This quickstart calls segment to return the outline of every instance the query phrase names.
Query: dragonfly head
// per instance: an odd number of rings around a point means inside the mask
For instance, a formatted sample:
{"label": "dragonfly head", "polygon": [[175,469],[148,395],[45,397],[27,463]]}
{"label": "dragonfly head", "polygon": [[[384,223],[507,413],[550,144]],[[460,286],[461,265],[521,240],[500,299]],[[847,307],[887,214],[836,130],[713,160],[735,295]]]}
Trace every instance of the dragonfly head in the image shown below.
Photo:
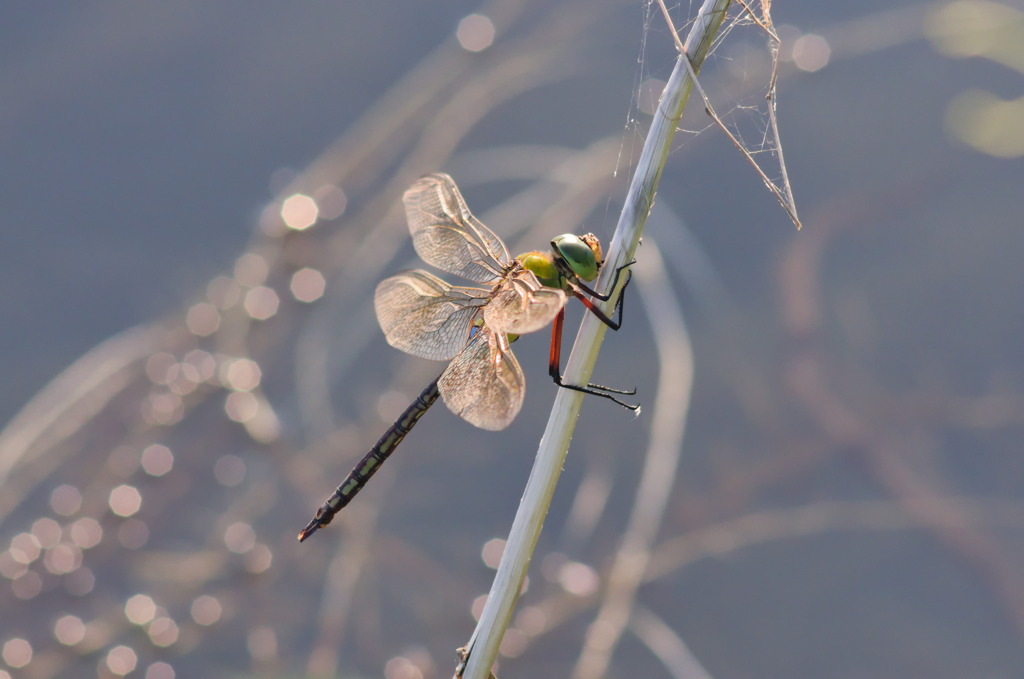
{"label": "dragonfly head", "polygon": [[592,233],[580,236],[565,234],[558,236],[551,241],[552,248],[556,254],[574,275],[585,281],[592,281],[597,277],[603,259],[603,255],[599,240]]}

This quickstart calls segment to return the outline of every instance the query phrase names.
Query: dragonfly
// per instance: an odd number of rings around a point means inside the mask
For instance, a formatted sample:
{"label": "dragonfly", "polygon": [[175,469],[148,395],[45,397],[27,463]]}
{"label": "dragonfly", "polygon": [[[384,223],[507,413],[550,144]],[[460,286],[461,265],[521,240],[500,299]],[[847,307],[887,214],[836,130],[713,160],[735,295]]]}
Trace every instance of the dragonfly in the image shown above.
{"label": "dragonfly", "polygon": [[638,411],[640,406],[621,401],[616,395],[635,395],[636,390],[619,390],[595,384],[575,385],[562,381],[560,354],[565,302],[572,295],[611,329],[618,330],[622,322],[622,294],[617,301],[611,319],[590,298],[608,302],[622,274],[633,262],[618,268],[608,294],[600,294],[586,285],[598,276],[604,260],[600,242],[594,234],[564,234],[552,239],[550,252],[532,251],[513,258],[500,238],[473,216],[452,177],[437,172],[420,178],[404,193],[403,200],[414,247],[421,260],[438,269],[488,287],[457,287],[424,270],[409,270],[386,279],[377,286],[374,299],[377,319],[389,344],[415,357],[451,361],[443,372],[421,392],[356,466],[298,535],[300,543],[329,523],[356,495],[440,396],[451,411],[475,426],[488,430],[504,430],[516,417],[524,402],[525,376],[509,345],[520,336],[552,324],[549,375],[558,386],[606,398],[629,410]]}

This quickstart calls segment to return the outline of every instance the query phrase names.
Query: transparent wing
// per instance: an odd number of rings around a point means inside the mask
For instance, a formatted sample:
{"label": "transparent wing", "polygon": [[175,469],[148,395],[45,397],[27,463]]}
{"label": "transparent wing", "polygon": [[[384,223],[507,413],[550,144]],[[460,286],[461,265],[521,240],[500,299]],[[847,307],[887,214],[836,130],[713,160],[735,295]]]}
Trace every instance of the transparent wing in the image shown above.
{"label": "transparent wing", "polygon": [[495,431],[508,427],[521,409],[525,392],[525,378],[504,334],[494,334],[485,325],[482,331],[477,332],[464,349],[452,362],[439,378],[438,385],[442,398],[451,411],[475,426],[485,429]]}
{"label": "transparent wing", "polygon": [[488,228],[472,215],[452,178],[446,174],[436,173],[419,178],[403,195],[409,227],[416,252],[423,261],[439,269],[476,282],[485,283],[501,277],[512,260],[503,242]]}
{"label": "transparent wing", "polygon": [[532,272],[526,269],[521,269],[503,282],[484,309],[484,323],[496,333],[515,334],[524,334],[536,331],[550,324],[566,303],[566,295],[562,290],[543,286]]}
{"label": "transparent wing", "polygon": [[426,271],[412,270],[387,278],[377,286],[374,299],[377,318],[389,344],[414,356],[435,360],[450,360],[462,350],[469,338],[471,325],[481,306],[487,303],[489,291],[477,288],[453,286]]}

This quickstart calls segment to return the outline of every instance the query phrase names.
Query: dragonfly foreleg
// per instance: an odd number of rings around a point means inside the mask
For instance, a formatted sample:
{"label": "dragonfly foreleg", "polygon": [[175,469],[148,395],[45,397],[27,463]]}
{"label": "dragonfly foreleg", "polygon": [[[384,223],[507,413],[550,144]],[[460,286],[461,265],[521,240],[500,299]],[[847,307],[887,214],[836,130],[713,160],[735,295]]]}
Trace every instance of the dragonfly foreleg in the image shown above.
{"label": "dragonfly foreleg", "polygon": [[[607,295],[600,295],[580,281],[570,284],[573,294],[608,327],[613,330],[620,330],[622,323],[625,292],[631,280],[633,271],[629,270],[629,275],[621,290],[612,315],[617,317],[615,321],[607,315],[581,293],[585,292],[602,301],[607,301],[611,296],[611,292]],[[636,262],[633,260],[617,269],[611,290],[614,291],[622,271]]]}
{"label": "dragonfly foreleg", "polygon": [[[592,289],[581,281],[577,282],[580,288],[593,297],[602,301],[608,301],[611,297],[618,284],[619,279],[623,271],[635,264],[635,259],[617,268],[614,278],[607,294],[601,294]],[[623,288],[623,293],[628,285],[629,278]],[[632,274],[630,270],[630,278]]]}

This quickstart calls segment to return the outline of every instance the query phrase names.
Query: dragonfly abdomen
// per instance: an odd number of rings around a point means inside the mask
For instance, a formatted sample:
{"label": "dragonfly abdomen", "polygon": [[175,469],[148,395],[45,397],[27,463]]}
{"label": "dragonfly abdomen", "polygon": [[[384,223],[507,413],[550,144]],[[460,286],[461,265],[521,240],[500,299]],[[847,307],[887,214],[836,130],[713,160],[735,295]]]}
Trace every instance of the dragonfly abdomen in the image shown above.
{"label": "dragonfly abdomen", "polygon": [[429,384],[381,437],[371,450],[365,455],[330,497],[317,511],[313,519],[299,534],[299,540],[303,541],[317,530],[329,524],[337,513],[353,499],[381,465],[393,452],[417,422],[439,397],[438,378]]}

